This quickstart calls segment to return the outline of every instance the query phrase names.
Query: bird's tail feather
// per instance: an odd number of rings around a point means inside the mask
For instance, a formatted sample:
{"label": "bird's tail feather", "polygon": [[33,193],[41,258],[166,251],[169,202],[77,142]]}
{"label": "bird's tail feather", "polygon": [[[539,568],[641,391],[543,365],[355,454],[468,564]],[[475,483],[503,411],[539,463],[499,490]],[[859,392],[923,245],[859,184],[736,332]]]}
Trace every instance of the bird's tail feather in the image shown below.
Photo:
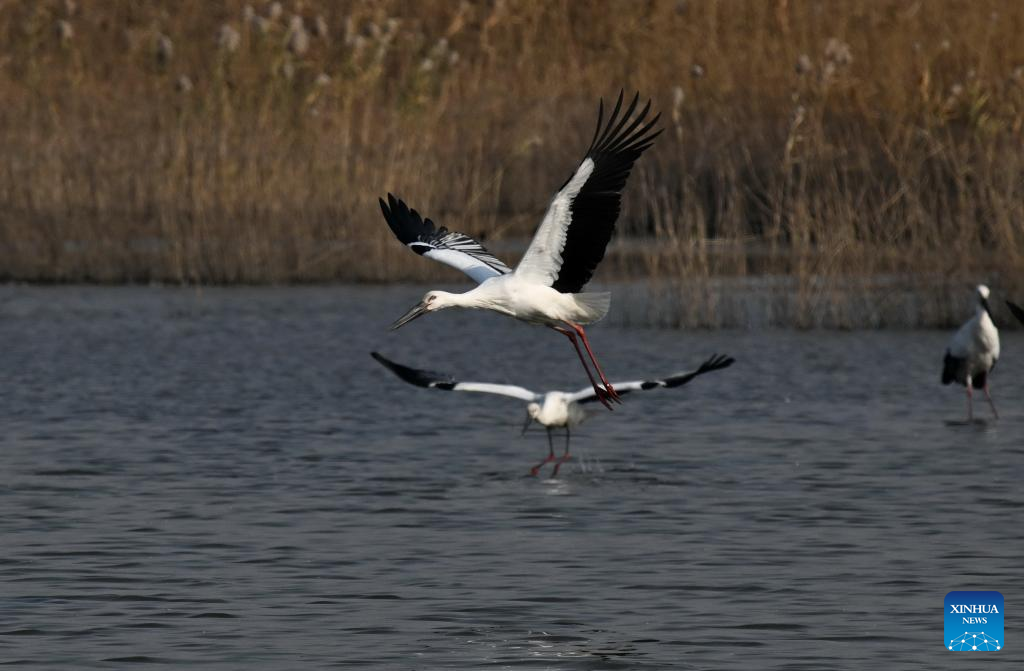
{"label": "bird's tail feather", "polygon": [[574,294],[577,303],[585,311],[585,318],[578,320],[583,324],[589,324],[600,320],[607,314],[610,308],[611,296],[610,292],[591,292],[587,293],[580,293]]}

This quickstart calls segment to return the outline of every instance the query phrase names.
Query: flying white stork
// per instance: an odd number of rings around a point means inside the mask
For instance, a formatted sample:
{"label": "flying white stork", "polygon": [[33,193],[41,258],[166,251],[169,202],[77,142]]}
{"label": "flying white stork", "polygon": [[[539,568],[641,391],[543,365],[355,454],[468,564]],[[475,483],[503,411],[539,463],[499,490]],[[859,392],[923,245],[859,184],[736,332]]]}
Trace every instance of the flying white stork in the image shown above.
{"label": "flying white stork", "polygon": [[972,389],[983,389],[994,416],[998,419],[998,415],[990,394],[988,376],[996,364],[1000,353],[1000,344],[998,331],[992,320],[988,299],[991,291],[984,285],[979,285],[977,289],[978,303],[974,316],[962,325],[952,338],[945,354],[941,382],[946,385],[955,382],[965,385],[967,394],[968,422],[973,420],[973,398]]}
{"label": "flying white stork", "polygon": [[[536,475],[540,468],[549,462],[556,461],[552,475],[557,475],[560,466],[570,459],[569,446],[571,429],[584,421],[587,415],[582,405],[600,400],[597,392],[590,387],[574,392],[552,391],[538,393],[520,386],[501,384],[456,381],[447,374],[413,368],[396,363],[376,352],[371,352],[372,357],[386,367],[402,380],[416,386],[451,391],[481,392],[513,397],[528,402],[526,422],[523,428],[523,434],[534,420],[546,428],[549,446],[549,455],[530,470],[531,475]],[[617,382],[615,386],[620,395],[634,391],[681,387],[697,377],[706,373],[723,369],[734,363],[734,359],[724,355],[713,355],[693,371],[673,375],[662,379],[642,381]],[[555,458],[552,433],[555,428],[565,428],[565,446],[563,456]]]}
{"label": "flying white stork", "polygon": [[[480,284],[466,293],[430,291],[390,328],[396,329],[426,313],[452,307],[490,310],[533,324],[547,326],[567,336],[573,344],[599,401],[611,410],[610,400],[619,401],[619,395],[607,380],[592,351],[583,327],[606,316],[610,303],[609,293],[581,293],[604,255],[620,211],[621,194],[634,163],[661,131],[652,131],[660,114],[647,121],[650,101],[637,113],[638,93],[623,113],[623,97],[621,92],[606,125],[601,101],[595,134],[582,162],[554,197],[526,252],[514,271],[466,235],[438,227],[389,193],[387,202],[380,198],[380,207],[392,231],[400,241],[419,254],[457,268]],[[580,338],[604,387],[598,387],[576,339]]]}

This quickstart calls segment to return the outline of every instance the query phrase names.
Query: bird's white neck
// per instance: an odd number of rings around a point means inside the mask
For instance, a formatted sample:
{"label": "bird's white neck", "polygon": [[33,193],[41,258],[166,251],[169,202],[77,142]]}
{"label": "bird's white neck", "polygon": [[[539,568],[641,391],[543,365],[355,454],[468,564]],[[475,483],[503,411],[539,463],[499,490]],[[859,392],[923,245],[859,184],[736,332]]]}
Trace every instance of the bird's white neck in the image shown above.
{"label": "bird's white neck", "polygon": [[457,307],[467,309],[488,309],[503,312],[507,312],[503,305],[493,300],[493,290],[485,283],[469,291],[462,293],[437,292],[439,296],[439,301],[443,301],[443,307]]}
{"label": "bird's white neck", "polygon": [[978,327],[981,331],[989,333],[996,333],[998,332],[997,328],[988,311],[983,308],[981,308],[976,316]]}
{"label": "bird's white neck", "polygon": [[976,308],[976,315],[980,320],[991,319],[989,311],[989,307],[986,300],[980,299]]}
{"label": "bird's white neck", "polygon": [[449,308],[473,308],[480,307],[472,295],[472,291],[463,293],[454,293],[442,291],[433,291],[432,293],[435,297],[429,309],[433,311]]}

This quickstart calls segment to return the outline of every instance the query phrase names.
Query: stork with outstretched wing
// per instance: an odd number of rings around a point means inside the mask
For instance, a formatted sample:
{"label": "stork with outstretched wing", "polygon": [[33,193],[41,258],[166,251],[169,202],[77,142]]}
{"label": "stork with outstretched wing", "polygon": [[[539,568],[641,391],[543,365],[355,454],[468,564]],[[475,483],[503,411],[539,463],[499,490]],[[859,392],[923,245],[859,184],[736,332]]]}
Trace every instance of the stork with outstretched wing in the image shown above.
{"label": "stork with outstretched wing", "polygon": [[[398,239],[419,254],[462,270],[480,285],[464,293],[432,291],[391,326],[394,330],[425,314],[452,307],[494,311],[533,324],[550,327],[566,336],[574,346],[598,400],[608,408],[620,395],[604,374],[592,350],[583,326],[600,320],[609,310],[610,293],[582,293],[605,253],[620,211],[621,193],[634,164],[661,131],[653,130],[660,114],[648,120],[651,102],[637,112],[639,93],[623,111],[623,96],[621,92],[610,116],[604,124],[604,105],[600,104],[597,127],[591,144],[578,168],[555,195],[523,258],[513,271],[470,237],[437,226],[391,194],[379,203],[385,218]],[[598,386],[579,345],[580,340],[603,386]]]}
{"label": "stork with outstretched wing", "polygon": [[[583,405],[600,400],[598,394],[590,387],[574,392],[552,391],[540,393],[515,385],[457,381],[448,374],[404,366],[388,359],[374,351],[372,357],[390,370],[403,381],[416,386],[441,390],[485,393],[513,397],[527,402],[527,417],[523,429],[524,433],[533,421],[546,427],[549,446],[549,455],[530,470],[531,474],[535,476],[542,466],[552,461],[556,461],[552,474],[556,476],[561,465],[570,459],[569,446],[571,429],[584,421],[587,415]],[[684,386],[700,375],[726,368],[734,363],[734,358],[723,355],[713,355],[692,371],[673,375],[660,379],[631,381],[614,383],[619,395],[633,392]],[[557,428],[565,428],[565,448],[561,457],[555,457],[553,443],[553,431]]]}

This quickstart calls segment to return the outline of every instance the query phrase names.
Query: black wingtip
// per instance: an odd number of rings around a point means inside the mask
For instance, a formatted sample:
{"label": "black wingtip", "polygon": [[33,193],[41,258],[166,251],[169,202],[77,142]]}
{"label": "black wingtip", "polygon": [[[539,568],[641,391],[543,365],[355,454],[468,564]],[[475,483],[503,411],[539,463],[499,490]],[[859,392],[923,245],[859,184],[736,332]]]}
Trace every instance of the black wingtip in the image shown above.
{"label": "black wingtip", "polygon": [[670,377],[654,384],[662,385],[668,388],[673,388],[685,385],[697,377],[707,373],[723,369],[728,367],[735,363],[735,359],[730,356],[715,353],[702,363],[697,370],[688,373]]}
{"label": "black wingtip", "polygon": [[386,204],[383,198],[378,200],[384,217],[395,236],[403,243],[407,245],[433,233],[435,229],[432,221],[424,221],[417,211],[409,208],[404,201],[389,192]]}
{"label": "black wingtip", "polygon": [[719,355],[715,352],[700,368],[701,372],[706,372],[723,369],[728,367],[735,363],[735,359],[733,357],[726,355]]}
{"label": "black wingtip", "polygon": [[437,372],[412,368],[390,360],[377,352],[371,352],[371,356],[405,382],[417,386],[427,388],[437,388],[447,390],[452,390],[456,383],[453,377],[446,374]]}
{"label": "black wingtip", "polygon": [[661,114],[657,113],[651,120],[646,119],[653,104],[652,99],[648,99],[643,108],[637,111],[641,93],[637,90],[624,111],[623,106],[625,99],[624,89],[621,89],[614,108],[604,123],[603,98],[599,105],[598,125],[586,155],[591,156],[604,153],[617,153],[622,152],[632,154],[634,160],[651,145],[655,137],[664,130],[651,131],[661,118]]}
{"label": "black wingtip", "polygon": [[374,351],[370,353],[373,358],[378,362],[389,369],[394,371],[394,367],[399,365],[393,362],[382,355],[378,352]]}

